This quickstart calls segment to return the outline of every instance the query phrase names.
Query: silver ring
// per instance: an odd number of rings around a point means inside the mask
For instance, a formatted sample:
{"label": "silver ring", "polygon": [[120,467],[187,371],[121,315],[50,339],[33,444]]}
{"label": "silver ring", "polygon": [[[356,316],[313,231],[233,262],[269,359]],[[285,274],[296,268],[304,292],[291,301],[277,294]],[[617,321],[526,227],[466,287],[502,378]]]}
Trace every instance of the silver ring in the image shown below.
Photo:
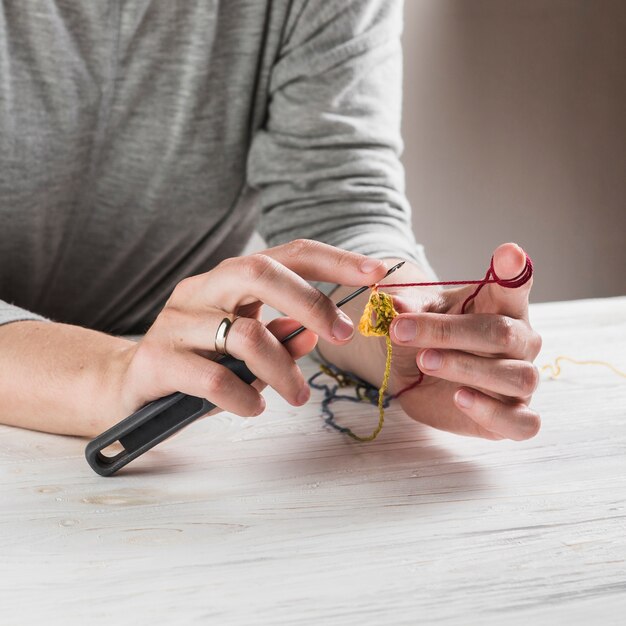
{"label": "silver ring", "polygon": [[215,351],[222,354],[228,354],[226,348],[226,342],[228,333],[234,321],[232,321],[228,318],[223,318],[218,327],[216,332],[215,341]]}

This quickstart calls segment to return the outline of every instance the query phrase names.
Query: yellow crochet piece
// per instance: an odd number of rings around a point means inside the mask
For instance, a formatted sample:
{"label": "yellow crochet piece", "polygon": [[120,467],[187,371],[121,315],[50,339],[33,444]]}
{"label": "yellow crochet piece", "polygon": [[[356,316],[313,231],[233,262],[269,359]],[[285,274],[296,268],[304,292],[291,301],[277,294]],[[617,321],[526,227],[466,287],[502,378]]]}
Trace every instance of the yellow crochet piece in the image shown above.
{"label": "yellow crochet piece", "polygon": [[371,292],[370,297],[360,320],[358,327],[359,332],[365,336],[385,336],[387,354],[384,373],[378,396],[379,422],[374,431],[368,436],[364,437],[357,435],[351,431],[347,431],[348,435],[359,442],[368,442],[374,440],[382,430],[384,422],[384,396],[388,386],[390,374],[392,354],[392,345],[389,335],[389,329],[391,322],[397,313],[393,306],[392,297],[385,293],[379,292],[375,286]]}

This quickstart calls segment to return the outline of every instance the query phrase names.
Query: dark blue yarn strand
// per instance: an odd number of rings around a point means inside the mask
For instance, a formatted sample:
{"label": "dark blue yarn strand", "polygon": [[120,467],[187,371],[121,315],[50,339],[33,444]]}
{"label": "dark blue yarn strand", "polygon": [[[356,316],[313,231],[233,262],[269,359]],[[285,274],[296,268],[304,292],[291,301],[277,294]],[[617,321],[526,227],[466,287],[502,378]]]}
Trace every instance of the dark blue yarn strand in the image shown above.
{"label": "dark blue yarn strand", "polygon": [[[330,385],[316,382],[317,378],[323,375],[327,375],[324,371],[320,371],[314,374],[308,379],[308,383],[311,388],[322,391],[324,394],[321,404],[321,411],[327,425],[340,432],[346,434],[352,434],[352,429],[342,426],[336,422],[334,412],[330,409],[329,405],[337,401],[343,400],[353,402],[363,402],[363,398],[373,405],[377,407],[379,390],[371,384],[350,372],[342,370],[331,364],[326,364],[326,367],[343,380],[349,380],[353,385],[346,384],[346,386],[354,386],[355,395],[351,396],[337,393],[340,386],[339,384]],[[387,408],[391,402],[392,396],[387,396],[383,402],[383,408]]]}

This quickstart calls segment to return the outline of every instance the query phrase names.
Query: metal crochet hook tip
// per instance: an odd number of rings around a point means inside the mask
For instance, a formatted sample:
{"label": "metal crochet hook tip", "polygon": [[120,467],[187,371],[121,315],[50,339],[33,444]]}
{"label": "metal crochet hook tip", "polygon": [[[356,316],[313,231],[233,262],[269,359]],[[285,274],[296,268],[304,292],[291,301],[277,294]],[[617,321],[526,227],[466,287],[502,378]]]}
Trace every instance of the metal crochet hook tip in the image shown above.
{"label": "metal crochet hook tip", "polygon": [[[371,288],[370,284],[359,288],[336,303],[336,307],[340,307],[358,296],[365,291]],[[298,335],[305,330],[305,326],[301,326],[281,340],[282,344]],[[388,270],[385,276],[385,278],[397,270],[405,264],[405,261],[401,261]]]}
{"label": "metal crochet hook tip", "polygon": [[401,267],[406,263],[406,261],[402,261],[390,268],[388,271],[385,276],[386,277],[390,275],[390,274],[394,272]]}

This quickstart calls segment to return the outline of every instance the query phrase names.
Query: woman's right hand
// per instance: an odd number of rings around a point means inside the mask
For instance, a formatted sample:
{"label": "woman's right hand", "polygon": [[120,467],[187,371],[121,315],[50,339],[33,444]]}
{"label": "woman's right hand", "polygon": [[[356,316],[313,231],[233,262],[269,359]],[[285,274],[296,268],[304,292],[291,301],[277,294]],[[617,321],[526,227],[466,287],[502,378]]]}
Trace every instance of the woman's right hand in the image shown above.
{"label": "woman's right hand", "polygon": [[[295,407],[308,401],[310,390],[295,360],[314,349],[318,335],[337,345],[349,343],[354,331],[350,318],[338,309],[326,295],[308,284],[307,280],[328,282],[351,286],[369,285],[381,280],[387,271],[384,262],[314,241],[298,240],[251,255],[227,259],[209,272],[184,279],[177,285],[162,311],[144,337],[121,353],[119,411],[122,417],[132,413],[150,401],[177,391],[207,399],[218,407],[241,416],[259,415],[266,406],[260,391],[268,384]],[[244,361],[257,378],[253,385],[246,384],[229,370],[216,362],[215,337],[218,326],[225,316],[235,320],[227,335],[227,353]],[[260,319],[261,306],[265,303],[287,315],[265,325]],[[303,324],[308,329],[284,345],[279,340]]]}

